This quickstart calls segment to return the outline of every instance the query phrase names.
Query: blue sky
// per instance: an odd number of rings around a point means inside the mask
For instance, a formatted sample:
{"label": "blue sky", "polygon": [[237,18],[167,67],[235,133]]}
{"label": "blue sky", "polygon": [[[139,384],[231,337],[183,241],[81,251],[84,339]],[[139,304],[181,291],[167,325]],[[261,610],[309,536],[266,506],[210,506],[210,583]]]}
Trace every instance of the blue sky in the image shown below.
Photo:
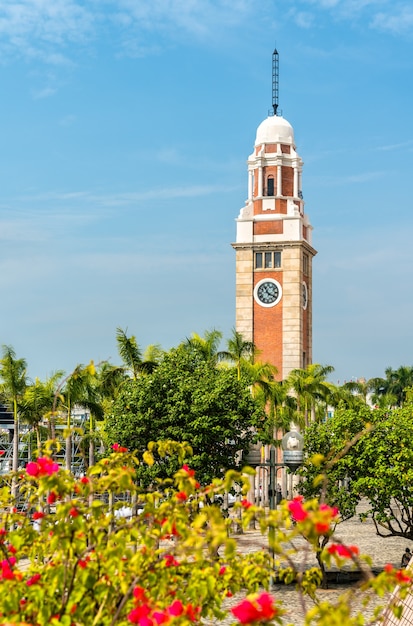
{"label": "blue sky", "polygon": [[318,254],[314,262],[313,361],[334,366],[333,382],[383,375],[385,368],[413,364],[412,216],[413,140],[413,6],[406,0],[4,0],[0,4],[0,344],[13,345],[18,357],[27,358],[30,376],[44,378],[58,368],[70,372],[77,364],[108,359],[118,364],[115,334],[118,326],[135,335],[142,348],[156,342],[169,349],[194,332],[217,328],[228,338],[235,321],[235,254],[229,243],[235,240],[235,220],[247,197],[247,158],[252,150],[256,129],[271,107],[271,56],[275,45],[280,53],[280,110],[294,128],[298,152],[304,161],[303,190],[306,208],[314,227],[313,242]]}

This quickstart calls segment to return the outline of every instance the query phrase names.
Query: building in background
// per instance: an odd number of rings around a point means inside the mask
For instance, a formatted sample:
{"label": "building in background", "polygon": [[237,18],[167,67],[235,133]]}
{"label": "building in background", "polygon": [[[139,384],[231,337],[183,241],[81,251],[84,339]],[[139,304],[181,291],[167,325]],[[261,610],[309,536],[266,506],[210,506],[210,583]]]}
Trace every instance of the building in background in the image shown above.
{"label": "building in background", "polygon": [[236,252],[236,330],[248,341],[252,341],[259,351],[258,360],[273,364],[278,370],[278,379],[283,380],[292,369],[305,367],[312,362],[312,262],[316,252],[312,245],[312,227],[304,209],[302,178],[303,162],[296,150],[293,127],[285,118],[278,114],[278,54],[275,49],[273,56],[273,92],[272,113],[258,127],[253,151],[248,160],[248,197],[236,221],[236,242],[232,244]]}

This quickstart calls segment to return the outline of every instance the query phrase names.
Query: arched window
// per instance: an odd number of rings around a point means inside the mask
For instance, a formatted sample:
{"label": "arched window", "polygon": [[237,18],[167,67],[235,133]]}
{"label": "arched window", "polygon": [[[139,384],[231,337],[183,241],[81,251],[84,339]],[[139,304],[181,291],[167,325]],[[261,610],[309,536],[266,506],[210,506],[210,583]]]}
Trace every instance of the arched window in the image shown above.
{"label": "arched window", "polygon": [[274,196],[274,178],[273,176],[269,176],[267,179],[267,196]]}

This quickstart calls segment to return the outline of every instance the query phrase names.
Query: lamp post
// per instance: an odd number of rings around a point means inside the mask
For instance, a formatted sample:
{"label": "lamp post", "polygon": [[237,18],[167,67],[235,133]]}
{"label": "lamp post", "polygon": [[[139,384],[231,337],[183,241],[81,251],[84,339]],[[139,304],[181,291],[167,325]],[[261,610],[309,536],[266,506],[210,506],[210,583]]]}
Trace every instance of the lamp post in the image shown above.
{"label": "lamp post", "polygon": [[[296,429],[292,428],[289,432],[284,435],[281,441],[282,459],[281,463],[276,463],[275,447],[272,445],[270,449],[270,457],[268,461],[260,464],[260,466],[269,467],[269,506],[270,510],[275,510],[277,506],[276,479],[278,470],[286,466],[293,474],[303,463],[303,452],[304,438]],[[271,557],[273,571],[275,566],[275,561],[274,545],[273,545],[275,529],[270,527],[269,532],[269,549]],[[270,583],[271,588],[274,583],[274,576],[271,576]]]}
{"label": "lamp post", "polygon": [[282,457],[282,463],[277,463],[275,459],[275,447],[271,445],[270,452],[270,458],[259,466],[269,467],[269,507],[271,511],[277,508],[276,487],[276,477],[279,469],[286,467],[294,474],[297,469],[303,464],[303,452],[304,438],[296,429],[292,428],[289,432],[284,435],[281,441]]}

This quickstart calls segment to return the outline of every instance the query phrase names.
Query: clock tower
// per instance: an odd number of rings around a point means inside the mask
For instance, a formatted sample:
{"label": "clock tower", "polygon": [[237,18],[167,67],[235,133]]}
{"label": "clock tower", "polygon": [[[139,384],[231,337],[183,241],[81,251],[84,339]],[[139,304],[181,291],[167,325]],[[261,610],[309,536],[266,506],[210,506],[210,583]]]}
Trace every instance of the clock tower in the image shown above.
{"label": "clock tower", "polygon": [[302,174],[303,162],[296,150],[293,128],[285,118],[278,114],[278,54],[275,49],[273,56],[273,112],[258,127],[253,151],[248,160],[248,198],[237,219],[236,242],[232,244],[236,252],[236,330],[248,341],[253,341],[259,352],[259,360],[276,366],[279,380],[285,379],[292,369],[305,367],[312,362],[312,260],[317,251],[312,247],[312,227],[304,209],[302,186]]}

